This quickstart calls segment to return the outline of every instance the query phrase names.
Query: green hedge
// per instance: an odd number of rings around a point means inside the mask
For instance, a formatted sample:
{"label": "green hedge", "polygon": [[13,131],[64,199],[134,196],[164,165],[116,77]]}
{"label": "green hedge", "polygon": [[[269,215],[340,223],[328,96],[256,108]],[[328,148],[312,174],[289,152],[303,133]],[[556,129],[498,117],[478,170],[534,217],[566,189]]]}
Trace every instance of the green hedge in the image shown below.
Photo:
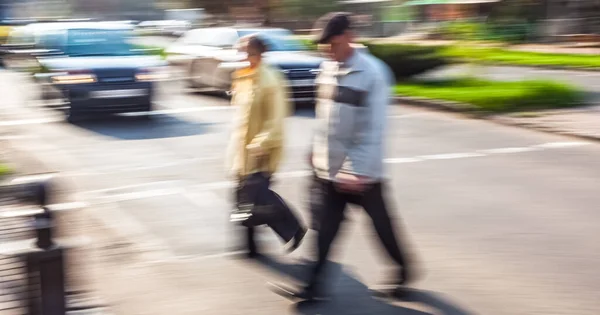
{"label": "green hedge", "polygon": [[8,165],[0,163],[0,177],[2,177],[8,175],[12,173],[12,170]]}
{"label": "green hedge", "polygon": [[543,80],[532,80],[512,82],[501,82],[470,78],[447,79],[426,81],[415,81],[405,82],[397,85],[395,90],[399,95],[413,96],[452,101],[473,105],[480,110],[490,112],[507,112],[569,107],[581,105],[585,102],[583,93],[574,87],[566,84]]}
{"label": "green hedge", "polygon": [[450,63],[449,59],[442,54],[442,50],[438,47],[395,44],[376,44],[364,43],[372,54],[386,63],[394,73],[397,80],[404,80],[411,77]]}
{"label": "green hedge", "polygon": [[529,23],[520,22],[491,22],[487,23],[463,21],[458,21],[454,22],[448,22],[441,25],[436,31],[438,35],[446,39],[452,40],[483,41],[496,41],[510,43],[519,43],[524,42],[530,39],[534,36],[534,25]]}
{"label": "green hedge", "polygon": [[[380,59],[388,65],[393,72],[397,80],[404,80],[411,77],[450,63],[450,59],[443,54],[443,47],[426,46],[395,44],[379,44],[366,42],[362,42],[369,50],[371,54]],[[309,49],[316,50],[317,46],[309,40],[303,40],[303,42]]]}

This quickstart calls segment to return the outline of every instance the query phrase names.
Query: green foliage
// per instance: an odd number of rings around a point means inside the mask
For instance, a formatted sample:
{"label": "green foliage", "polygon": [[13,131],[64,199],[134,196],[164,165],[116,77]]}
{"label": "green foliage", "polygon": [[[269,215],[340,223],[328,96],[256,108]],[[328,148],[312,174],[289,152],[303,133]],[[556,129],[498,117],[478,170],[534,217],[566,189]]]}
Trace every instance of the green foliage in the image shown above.
{"label": "green foliage", "polygon": [[339,11],[340,7],[339,3],[336,1],[310,0],[283,0],[283,7],[287,12],[289,16],[294,17],[305,17],[314,18],[319,17],[330,12]]}
{"label": "green foliage", "polygon": [[5,164],[1,164],[0,162],[0,177],[2,177],[8,175],[12,173],[12,169],[7,165]]}
{"label": "green foliage", "polygon": [[511,43],[517,43],[527,41],[533,37],[533,25],[528,23],[515,21],[509,22],[489,22],[487,23],[462,21],[456,22],[448,22],[441,25],[437,30],[437,34],[446,39],[452,40],[471,41],[495,41]]}
{"label": "green foliage", "polygon": [[482,38],[486,32],[486,28],[485,24],[481,23],[469,22],[448,22],[441,25],[437,32],[441,36],[448,39],[463,40],[478,40]]}
{"label": "green foliage", "polygon": [[440,47],[393,44],[376,44],[364,43],[365,45],[374,56],[380,59],[388,65],[394,73],[397,80],[402,80],[425,72],[441,66],[449,64],[448,60],[441,52]]}
{"label": "green foliage", "polygon": [[[439,47],[395,44],[375,44],[367,42],[360,42],[365,45],[374,56],[380,59],[388,65],[394,73],[397,80],[403,80],[412,76],[417,75],[441,66],[449,64],[449,59],[441,53],[444,51]],[[308,39],[301,40],[309,49],[316,50],[318,46]]]}
{"label": "green foliage", "polygon": [[600,56],[596,55],[572,54],[545,53],[517,51],[499,48],[475,47],[452,45],[454,46],[447,46],[441,49],[443,55],[449,58],[480,63],[503,64],[527,66],[540,66],[553,67],[576,68],[600,68]]}
{"label": "green foliage", "polygon": [[513,82],[500,82],[469,78],[456,78],[452,79],[429,81],[415,81],[407,82],[397,85],[395,90],[398,94],[459,102],[473,105],[480,110],[492,112],[507,112],[569,107],[582,105],[584,100],[584,94],[575,88],[565,84],[543,80],[532,80]]}

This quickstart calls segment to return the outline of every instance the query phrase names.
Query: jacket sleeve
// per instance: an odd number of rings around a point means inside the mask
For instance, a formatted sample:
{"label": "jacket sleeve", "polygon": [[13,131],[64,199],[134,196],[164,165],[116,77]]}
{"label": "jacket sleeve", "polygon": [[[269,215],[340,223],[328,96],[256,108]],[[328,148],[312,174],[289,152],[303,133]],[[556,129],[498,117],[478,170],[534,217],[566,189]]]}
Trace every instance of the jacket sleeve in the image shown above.
{"label": "jacket sleeve", "polygon": [[257,149],[264,151],[280,145],[283,137],[283,125],[285,117],[288,115],[289,107],[284,79],[276,75],[273,75],[272,82],[266,86],[262,92],[263,94],[263,104],[266,116],[261,132],[248,144],[247,148],[250,152]]}
{"label": "jacket sleeve", "polygon": [[342,173],[364,176],[369,176],[375,165],[381,163],[383,151],[384,136],[387,108],[390,103],[391,93],[391,89],[393,80],[386,71],[382,71],[381,75],[374,75],[372,80],[366,98],[364,115],[366,115],[365,119],[362,124],[356,126],[353,144],[347,151],[347,155],[341,169]]}

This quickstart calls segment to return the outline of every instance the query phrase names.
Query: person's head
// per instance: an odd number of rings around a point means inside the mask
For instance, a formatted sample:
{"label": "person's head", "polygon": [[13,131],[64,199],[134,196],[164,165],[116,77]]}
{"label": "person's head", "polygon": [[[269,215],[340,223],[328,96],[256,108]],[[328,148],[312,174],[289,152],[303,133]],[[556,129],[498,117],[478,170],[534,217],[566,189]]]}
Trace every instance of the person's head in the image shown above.
{"label": "person's head", "polygon": [[257,34],[252,35],[244,36],[239,41],[238,45],[238,49],[246,54],[247,56],[246,60],[250,63],[250,67],[254,68],[261,64],[262,58],[262,54],[267,51],[267,46],[264,40]]}
{"label": "person's head", "polygon": [[319,45],[319,49],[327,53],[335,60],[339,62],[342,62],[348,59],[351,55],[353,51],[352,44],[354,40],[354,33],[352,29],[351,17],[350,14],[341,12],[334,12],[326,15],[320,18],[315,24],[315,42]]}

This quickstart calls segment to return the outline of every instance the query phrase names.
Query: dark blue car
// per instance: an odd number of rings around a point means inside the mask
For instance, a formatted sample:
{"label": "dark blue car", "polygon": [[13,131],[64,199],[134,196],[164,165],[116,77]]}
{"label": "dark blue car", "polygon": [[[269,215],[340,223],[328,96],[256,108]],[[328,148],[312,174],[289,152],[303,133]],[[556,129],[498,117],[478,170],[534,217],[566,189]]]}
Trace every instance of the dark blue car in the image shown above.
{"label": "dark blue car", "polygon": [[28,25],[26,32],[34,43],[35,57],[38,65],[34,77],[41,87],[41,95],[47,105],[63,109],[68,121],[75,121],[84,118],[90,118],[106,114],[117,114],[129,112],[151,112],[152,102],[156,82],[165,77],[165,64],[158,55],[150,55],[142,49],[137,49],[129,43],[132,27],[124,23],[94,22],[96,23],[43,23]]}

